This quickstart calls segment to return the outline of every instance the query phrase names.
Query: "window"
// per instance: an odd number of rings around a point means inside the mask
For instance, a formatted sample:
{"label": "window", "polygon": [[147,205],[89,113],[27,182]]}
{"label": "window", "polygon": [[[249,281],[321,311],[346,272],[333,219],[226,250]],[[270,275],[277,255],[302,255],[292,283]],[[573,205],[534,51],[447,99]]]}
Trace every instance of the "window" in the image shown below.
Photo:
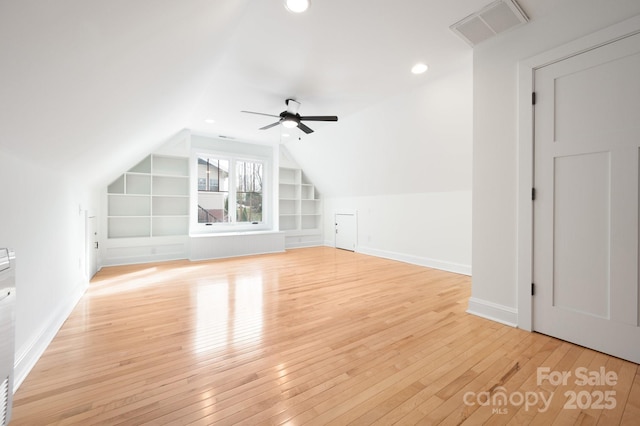
{"label": "window", "polygon": [[238,161],[236,164],[236,206],[237,210],[236,217],[237,222],[262,222],[262,184],[263,166],[260,162]]}
{"label": "window", "polygon": [[229,198],[229,161],[224,159],[204,157],[198,157],[198,223],[209,223],[230,222],[230,217],[228,212]]}
{"label": "window", "polygon": [[259,225],[263,223],[263,205],[264,161],[252,159],[240,159],[215,155],[199,154],[197,158],[197,223],[218,229],[223,226],[240,225]]}

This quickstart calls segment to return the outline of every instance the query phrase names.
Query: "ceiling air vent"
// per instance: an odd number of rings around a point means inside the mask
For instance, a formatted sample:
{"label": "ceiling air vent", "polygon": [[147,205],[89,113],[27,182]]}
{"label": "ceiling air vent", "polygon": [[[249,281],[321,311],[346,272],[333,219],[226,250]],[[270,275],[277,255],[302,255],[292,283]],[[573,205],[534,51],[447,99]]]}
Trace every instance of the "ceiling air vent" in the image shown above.
{"label": "ceiling air vent", "polygon": [[497,0],[478,11],[470,15],[451,26],[450,29],[454,32],[472,47],[480,43],[497,34],[524,23],[528,22],[528,18],[524,12],[514,0]]}

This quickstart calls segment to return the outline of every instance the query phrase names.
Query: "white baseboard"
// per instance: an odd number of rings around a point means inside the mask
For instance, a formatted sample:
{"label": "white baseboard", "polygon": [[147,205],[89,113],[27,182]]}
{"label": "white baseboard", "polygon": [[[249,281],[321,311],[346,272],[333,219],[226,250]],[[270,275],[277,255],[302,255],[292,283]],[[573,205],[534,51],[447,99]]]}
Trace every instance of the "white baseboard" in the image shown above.
{"label": "white baseboard", "polygon": [[451,262],[404,254],[359,246],[356,250],[356,252],[369,255],[403,262],[417,265],[456,273],[471,276],[471,266]]}
{"label": "white baseboard", "polygon": [[302,248],[315,247],[322,246],[324,242],[320,241],[306,241],[302,242],[286,242],[285,245],[285,249],[291,249]]}
{"label": "white baseboard", "polygon": [[45,351],[75,307],[85,292],[88,287],[88,281],[79,283],[70,297],[64,299],[67,303],[57,309],[45,323],[45,324],[33,337],[30,341],[17,350],[14,368],[14,394]]}
{"label": "white baseboard", "polygon": [[510,326],[517,327],[518,315],[517,309],[476,298],[470,297],[467,312],[474,315]]}

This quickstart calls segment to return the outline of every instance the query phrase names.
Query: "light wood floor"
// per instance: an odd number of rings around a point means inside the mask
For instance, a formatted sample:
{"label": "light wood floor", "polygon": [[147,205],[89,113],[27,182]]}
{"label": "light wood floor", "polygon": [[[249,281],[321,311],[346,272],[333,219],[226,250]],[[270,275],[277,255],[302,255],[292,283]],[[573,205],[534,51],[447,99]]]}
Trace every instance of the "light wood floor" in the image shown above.
{"label": "light wood floor", "polygon": [[[281,254],[196,263],[182,261],[159,264],[106,268],[94,278],[91,287],[16,394],[12,426],[56,424],[104,425],[265,424],[401,424],[514,424],[625,424],[640,425],[640,372],[637,365],[538,334],[526,332],[464,313],[471,293],[469,277],[328,248],[298,249]],[[581,385],[573,373],[582,366],[589,372],[603,371],[618,378],[615,385]],[[550,373],[573,372],[566,386],[554,386],[547,380],[538,381],[538,368],[548,367]],[[565,406],[574,394],[578,396],[575,409]],[[507,397],[506,406],[498,397]]]}

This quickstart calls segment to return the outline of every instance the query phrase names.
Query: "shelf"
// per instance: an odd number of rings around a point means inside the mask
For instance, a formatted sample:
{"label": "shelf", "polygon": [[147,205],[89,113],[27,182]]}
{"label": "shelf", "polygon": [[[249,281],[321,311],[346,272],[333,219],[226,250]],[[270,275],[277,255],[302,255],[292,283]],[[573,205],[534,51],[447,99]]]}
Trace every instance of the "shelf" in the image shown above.
{"label": "shelf", "polygon": [[189,212],[189,197],[167,196],[152,196],[152,206],[151,208],[154,216],[181,216],[183,215],[188,216]]}
{"label": "shelf", "polygon": [[298,215],[289,215],[285,216],[281,216],[280,219],[280,230],[286,231],[290,230],[294,230],[298,229],[299,226]]}
{"label": "shelf", "polygon": [[301,199],[306,200],[311,200],[315,199],[315,194],[314,187],[311,185],[304,184],[302,185],[301,186]]}
{"label": "shelf", "polygon": [[125,179],[124,175],[122,175],[107,187],[107,192],[110,194],[124,194],[125,192]]}
{"label": "shelf", "polygon": [[315,235],[321,233],[322,215],[322,205],[318,195],[313,184],[307,181],[304,175],[300,169],[280,168],[279,173],[279,200],[280,212],[279,216],[280,230],[288,232],[293,235],[304,234]]}
{"label": "shelf", "polygon": [[152,234],[154,237],[159,236],[167,236],[184,235],[188,234],[189,216],[168,216],[166,217],[153,217],[152,222]]}
{"label": "shelf", "polygon": [[298,200],[300,196],[297,196],[298,191],[297,190],[297,186],[286,186],[280,188],[280,198],[283,199],[291,199]]}
{"label": "shelf", "polygon": [[321,216],[319,215],[303,215],[301,218],[301,228],[304,229],[319,229],[320,227]]}
{"label": "shelf", "polygon": [[300,183],[301,179],[301,169],[281,168],[279,170],[279,182],[282,184],[292,184],[294,185]]}
{"label": "shelf", "polygon": [[155,176],[162,175],[166,176],[189,177],[189,165],[188,158],[163,156],[154,155],[152,159],[152,171]]}
{"label": "shelf", "polygon": [[173,157],[151,154],[126,172],[108,186],[107,206],[108,230],[107,234],[109,238],[127,238],[184,235],[188,235],[190,198],[189,183],[189,160],[185,157]]}
{"label": "shelf", "polygon": [[138,194],[147,195],[151,193],[151,175],[125,173],[125,194]]}
{"label": "shelf", "polygon": [[136,165],[127,171],[130,172],[143,173],[147,173],[147,174],[151,173],[151,156],[147,156],[140,162]]}
{"label": "shelf", "polygon": [[312,214],[310,215],[320,214],[319,208],[319,204],[313,203],[312,204],[303,202],[301,208],[301,213],[304,215]]}
{"label": "shelf", "polygon": [[280,208],[280,212],[281,216],[283,214],[294,215],[298,213],[299,209],[298,205],[297,200],[289,199],[285,199],[283,200],[281,199],[279,204]]}
{"label": "shelf", "polygon": [[150,237],[150,230],[151,218],[147,217],[110,217],[108,220],[108,238],[125,238],[146,237]]}
{"label": "shelf", "polygon": [[184,177],[154,176],[153,177],[153,195],[183,195],[185,196],[189,194],[189,178]]}
{"label": "shelf", "polygon": [[124,195],[110,194],[108,200],[108,216],[151,216],[151,204],[148,196]]}

